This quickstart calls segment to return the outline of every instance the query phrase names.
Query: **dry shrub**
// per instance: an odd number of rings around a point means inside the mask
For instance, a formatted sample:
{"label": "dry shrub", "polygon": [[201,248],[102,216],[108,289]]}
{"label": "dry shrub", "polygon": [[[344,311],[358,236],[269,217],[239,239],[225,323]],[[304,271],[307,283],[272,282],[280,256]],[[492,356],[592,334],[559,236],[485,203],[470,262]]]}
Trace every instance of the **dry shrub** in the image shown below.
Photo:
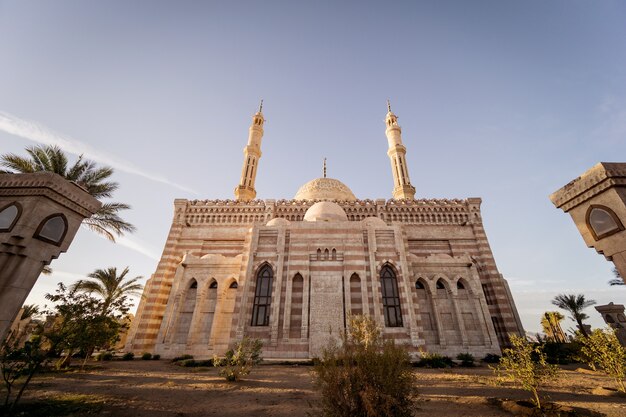
{"label": "dry shrub", "polygon": [[213,365],[220,368],[219,375],[230,381],[235,381],[240,380],[241,376],[248,375],[254,366],[258,365],[261,361],[262,343],[259,339],[253,339],[245,337],[231,349],[227,351],[224,358],[220,358],[216,356],[213,359]]}
{"label": "dry shrub", "polygon": [[502,378],[512,381],[523,389],[531,392],[533,396],[531,400],[537,408],[542,409],[539,391],[543,384],[549,381],[556,379],[559,370],[557,366],[549,364],[546,360],[546,355],[543,351],[541,345],[536,346],[529,342],[526,338],[514,335],[510,335],[510,340],[512,347],[504,350],[504,354],[494,371]]}
{"label": "dry shrub", "polygon": [[581,337],[579,341],[582,345],[581,349],[581,353],[587,360],[593,369],[600,368],[610,377],[615,381],[618,390],[622,392],[626,392],[626,386],[625,382],[626,374],[626,351],[616,337],[614,328],[606,329],[595,329],[589,337]]}
{"label": "dry shrub", "polygon": [[322,395],[319,404],[319,414],[328,417],[403,417],[412,415],[414,408],[413,400],[417,395],[417,390],[414,384],[414,376],[410,366],[410,358],[405,347],[395,345],[392,340],[383,340],[380,329],[371,318],[360,315],[349,317],[348,331],[342,335],[342,344],[330,343],[324,351],[322,357],[314,367],[315,382]]}

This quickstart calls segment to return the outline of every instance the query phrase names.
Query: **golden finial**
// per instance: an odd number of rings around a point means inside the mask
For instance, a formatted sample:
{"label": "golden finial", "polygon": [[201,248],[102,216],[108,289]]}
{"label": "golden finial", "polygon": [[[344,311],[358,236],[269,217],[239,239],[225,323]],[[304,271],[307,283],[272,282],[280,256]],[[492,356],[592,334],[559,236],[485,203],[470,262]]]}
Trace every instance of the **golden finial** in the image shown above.
{"label": "golden finial", "polygon": [[390,101],[388,98],[387,101],[388,112],[391,113],[391,108]]}
{"label": "golden finial", "polygon": [[323,177],[326,178],[327,174],[326,159],[327,158],[324,158],[323,163]]}
{"label": "golden finial", "polygon": [[262,111],[263,103],[263,99],[262,98],[260,102],[259,113],[263,112]]}

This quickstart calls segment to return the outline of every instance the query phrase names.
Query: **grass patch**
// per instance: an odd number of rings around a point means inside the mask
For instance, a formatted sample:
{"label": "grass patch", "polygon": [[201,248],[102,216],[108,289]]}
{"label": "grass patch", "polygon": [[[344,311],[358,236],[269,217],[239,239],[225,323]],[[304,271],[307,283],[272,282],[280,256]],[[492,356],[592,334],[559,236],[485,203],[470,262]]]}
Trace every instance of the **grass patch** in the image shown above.
{"label": "grass patch", "polygon": [[[34,401],[26,401],[19,403],[13,411],[14,415],[18,416],[39,417],[57,417],[79,414],[94,414],[98,413],[102,410],[105,398],[93,395],[69,394],[65,394]],[[5,410],[0,406],[0,414]]]}

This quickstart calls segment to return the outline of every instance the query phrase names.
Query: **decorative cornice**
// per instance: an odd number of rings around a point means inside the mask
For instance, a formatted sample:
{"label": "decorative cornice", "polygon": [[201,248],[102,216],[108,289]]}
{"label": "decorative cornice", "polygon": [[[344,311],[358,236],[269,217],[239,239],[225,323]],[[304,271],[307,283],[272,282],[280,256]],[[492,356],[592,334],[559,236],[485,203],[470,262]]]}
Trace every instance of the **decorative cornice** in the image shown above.
{"label": "decorative cornice", "polygon": [[101,208],[102,203],[88,193],[84,188],[73,182],[67,180],[57,174],[48,172],[37,172],[39,173],[17,174],[0,174],[0,195],[5,196],[44,196],[78,213],[84,217],[89,217]]}
{"label": "decorative cornice", "polygon": [[622,187],[626,186],[626,163],[610,163],[602,162],[597,164],[583,174],[552,194],[550,195],[550,199],[556,207],[561,209],[566,212],[581,204],[604,191],[613,187]]}

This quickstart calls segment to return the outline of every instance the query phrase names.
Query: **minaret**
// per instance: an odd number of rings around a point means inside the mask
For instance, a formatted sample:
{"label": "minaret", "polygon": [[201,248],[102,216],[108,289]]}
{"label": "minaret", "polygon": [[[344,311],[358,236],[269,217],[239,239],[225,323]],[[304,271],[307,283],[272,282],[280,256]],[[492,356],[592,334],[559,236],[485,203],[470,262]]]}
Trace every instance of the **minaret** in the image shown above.
{"label": "minaret", "polygon": [[394,181],[393,195],[394,199],[414,199],[415,192],[415,188],[411,185],[406,160],[406,148],[402,143],[401,132],[401,128],[398,124],[396,115],[391,110],[390,103],[388,99],[388,112],[385,119],[386,125],[386,133],[389,148],[387,153],[390,159]]}
{"label": "minaret", "polygon": [[250,201],[256,197],[255,180],[258,167],[258,162],[262,154],[260,149],[262,137],[264,132],[263,127],[265,120],[262,113],[263,100],[261,100],[259,111],[253,116],[251,125],[249,129],[249,136],[247,145],[244,149],[244,161],[239,185],[234,189],[236,200]]}

